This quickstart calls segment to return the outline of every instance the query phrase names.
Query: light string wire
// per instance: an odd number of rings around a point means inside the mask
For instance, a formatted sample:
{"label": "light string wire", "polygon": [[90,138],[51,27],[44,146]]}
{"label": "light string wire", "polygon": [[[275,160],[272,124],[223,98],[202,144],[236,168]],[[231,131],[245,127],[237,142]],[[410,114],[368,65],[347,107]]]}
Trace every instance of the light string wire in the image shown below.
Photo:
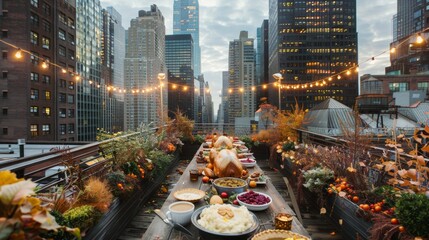
{"label": "light string wire", "polygon": [[[294,84],[280,84],[276,81],[269,83],[260,84],[245,88],[245,87],[228,88],[228,93],[242,92],[247,91],[255,91],[261,88],[264,90],[271,86],[278,88],[290,90],[317,87],[323,87],[336,78],[339,82],[342,78],[342,74],[350,75],[354,69],[357,73],[361,65],[374,60],[378,57],[388,52],[393,54],[392,50],[395,51],[395,49],[408,42],[412,38],[420,36],[420,34],[426,32],[429,28],[429,27],[412,34],[398,43],[391,48],[383,51],[355,65],[340,72],[324,78],[304,83]],[[76,78],[75,81],[82,81],[87,80],[90,85],[93,85],[94,81],[82,77],[76,72],[66,70],[66,68],[37,55],[33,54],[32,52],[10,43],[0,38],[0,42],[13,48],[36,58],[44,63],[60,69],[64,73],[68,73]],[[130,93],[134,94],[139,93],[149,93],[163,86],[163,83],[152,86],[147,86],[143,88],[132,88],[128,89],[106,84],[105,86],[108,91],[117,91],[125,93]],[[166,83],[172,87],[168,89],[187,91],[191,88],[189,85],[170,82]],[[210,88],[204,88],[204,91],[210,92]],[[196,92],[200,88],[194,88]],[[101,88],[98,83],[98,88]]]}

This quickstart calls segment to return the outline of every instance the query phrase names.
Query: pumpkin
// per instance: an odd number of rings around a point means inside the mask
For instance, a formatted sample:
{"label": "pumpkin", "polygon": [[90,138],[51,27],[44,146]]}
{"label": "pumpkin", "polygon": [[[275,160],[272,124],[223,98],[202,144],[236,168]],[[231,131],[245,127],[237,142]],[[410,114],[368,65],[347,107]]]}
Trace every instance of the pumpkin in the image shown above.
{"label": "pumpkin", "polygon": [[231,150],[226,149],[222,149],[216,156],[214,160],[213,168],[214,174],[218,177],[234,177],[239,178],[243,175],[242,174],[243,167],[237,156],[236,152]]}
{"label": "pumpkin", "polygon": [[225,136],[220,136],[214,144],[214,147],[217,148],[226,148],[231,149],[233,147],[233,143],[232,143],[231,139]]}

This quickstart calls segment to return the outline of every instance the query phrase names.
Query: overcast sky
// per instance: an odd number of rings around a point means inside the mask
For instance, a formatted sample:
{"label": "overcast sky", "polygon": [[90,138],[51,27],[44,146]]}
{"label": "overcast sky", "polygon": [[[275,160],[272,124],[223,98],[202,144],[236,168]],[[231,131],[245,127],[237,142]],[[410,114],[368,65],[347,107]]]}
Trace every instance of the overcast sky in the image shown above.
{"label": "overcast sky", "polygon": [[[241,30],[249,31],[249,37],[256,38],[256,28],[261,26],[263,19],[268,19],[268,0],[199,0],[200,10],[200,40],[202,64],[202,72],[209,83],[214,102],[215,116],[217,111],[220,100],[219,96],[221,88],[222,77],[221,72],[227,70],[228,60],[228,49],[229,41],[237,39]],[[357,12],[357,22],[358,26],[360,75],[367,74],[384,74],[384,68],[389,65],[389,44],[392,39],[392,17],[396,12],[396,0],[357,0],[358,7]],[[122,16],[123,26],[127,29],[130,24],[130,20],[137,17],[139,10],[149,10],[151,4],[157,4],[165,18],[165,22],[167,34],[172,34],[173,8],[173,0],[129,0],[125,1],[111,0],[101,0],[102,7],[113,6]],[[388,51],[374,60],[376,61],[364,62],[374,56],[378,55],[384,51]]]}

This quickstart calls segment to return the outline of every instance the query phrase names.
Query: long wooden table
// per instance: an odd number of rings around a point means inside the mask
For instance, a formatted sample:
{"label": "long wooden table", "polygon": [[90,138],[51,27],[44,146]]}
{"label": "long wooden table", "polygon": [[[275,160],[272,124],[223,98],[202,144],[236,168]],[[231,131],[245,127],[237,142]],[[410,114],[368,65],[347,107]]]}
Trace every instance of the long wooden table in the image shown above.
{"label": "long wooden table", "polygon": [[[254,212],[259,219],[260,223],[260,227],[259,232],[268,229],[274,229],[274,218],[277,213],[288,213],[292,215],[296,215],[275,188],[272,183],[268,180],[266,185],[259,185],[251,190],[265,193],[272,197],[273,201],[272,202],[267,210]],[[156,240],[160,239],[164,240],[173,239],[200,239],[198,229],[191,223],[185,226],[188,229],[193,233],[194,238],[179,231],[173,229],[156,216],[143,236],[143,240]],[[198,181],[190,181],[189,170],[203,167],[207,164],[201,164],[196,162],[196,154],[180,178],[170,194],[164,203],[161,209],[163,212],[167,212],[170,204],[177,201],[173,195],[175,191],[186,188],[196,188],[205,191],[210,188],[211,184],[202,183],[200,176]],[[295,232],[308,237],[309,235],[300,222],[294,217],[291,231]],[[203,201],[203,199],[196,203],[195,204],[195,210],[207,204]],[[257,166],[248,169],[250,173],[255,171],[264,172]],[[199,150],[203,150],[201,146]]]}

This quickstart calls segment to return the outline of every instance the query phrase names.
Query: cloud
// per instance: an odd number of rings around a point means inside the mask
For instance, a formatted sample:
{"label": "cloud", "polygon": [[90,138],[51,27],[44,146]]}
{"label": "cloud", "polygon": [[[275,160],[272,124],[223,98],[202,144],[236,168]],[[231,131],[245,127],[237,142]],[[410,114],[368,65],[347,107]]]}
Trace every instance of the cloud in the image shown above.
{"label": "cloud", "polygon": [[[249,37],[256,38],[256,28],[261,26],[263,19],[268,18],[268,0],[199,0],[200,10],[200,44],[202,52],[202,70],[205,76],[205,80],[209,82],[214,103],[215,115],[220,101],[218,96],[222,83],[222,71],[227,71],[229,41],[237,39],[241,30],[249,31]],[[392,40],[392,17],[396,12],[396,1],[376,0],[357,0],[357,25],[359,41],[358,45],[360,69],[360,74],[383,74],[385,67],[390,65],[388,52],[389,44]],[[137,17],[139,10],[148,10],[153,3],[140,0],[127,0],[127,4],[116,0],[102,0],[102,7],[112,6],[122,15],[124,28],[128,28],[131,19]],[[156,4],[160,9],[165,18],[165,23],[167,34],[172,34],[172,18],[173,0],[156,0]],[[375,61],[365,61],[376,55]],[[383,50],[387,52],[377,57]]]}

